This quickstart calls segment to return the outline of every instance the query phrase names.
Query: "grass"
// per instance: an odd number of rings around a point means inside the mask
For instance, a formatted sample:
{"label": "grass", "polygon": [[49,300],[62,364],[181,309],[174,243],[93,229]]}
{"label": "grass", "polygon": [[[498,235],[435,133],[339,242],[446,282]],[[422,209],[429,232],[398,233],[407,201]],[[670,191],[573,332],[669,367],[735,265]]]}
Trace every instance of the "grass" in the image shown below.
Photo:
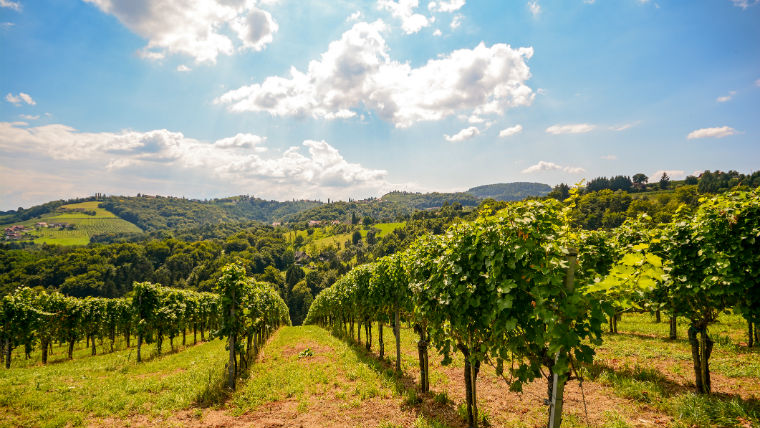
{"label": "grass", "polygon": [[[90,201],[62,206],[55,212],[15,224],[34,229],[27,233],[33,237],[33,242],[37,244],[78,245],[87,245],[90,241],[90,237],[97,234],[141,232],[140,228],[131,223],[119,218],[109,211],[98,207],[99,201]],[[76,225],[74,230],[61,230],[54,228],[34,228],[37,222],[56,223],[64,223]],[[95,216],[72,210],[81,209],[95,212]],[[5,225],[9,227],[13,225]]]}
{"label": "grass", "polygon": [[190,347],[181,352],[166,354],[139,364],[135,360],[135,350],[131,349],[44,366],[11,368],[3,371],[0,377],[0,427],[58,427],[87,425],[102,420],[127,418],[142,414],[151,417],[165,417],[178,410],[191,407],[205,391],[223,368],[226,354],[223,341],[214,341]]}
{"label": "grass", "polygon": [[[287,242],[292,243],[298,235],[305,239],[302,248],[306,253],[314,256],[326,248],[331,246],[336,248],[341,247],[352,237],[352,233],[344,233],[334,234],[331,226],[312,228],[313,232],[310,236],[306,230],[292,231],[283,234]],[[402,222],[396,222],[394,223],[378,223],[369,227],[379,229],[378,237],[382,237],[394,231],[395,229],[404,227],[406,223]],[[363,239],[366,237],[369,228],[361,226],[360,232]]]}
{"label": "grass", "polygon": [[238,413],[255,410],[264,404],[292,398],[300,402],[314,396],[326,395],[349,406],[354,399],[364,400],[375,397],[389,398],[398,395],[392,384],[367,366],[360,363],[359,358],[348,345],[331,336],[324,330],[314,326],[282,328],[268,344],[264,351],[266,357],[260,363],[253,366],[249,374],[250,378],[234,397],[232,403]]}
{"label": "grass", "polygon": [[[48,367],[39,365],[39,352],[26,361],[17,349],[11,370],[0,372],[0,428],[22,426],[138,425],[181,426],[190,419],[222,425],[229,424],[268,425],[339,426],[429,427],[464,426],[464,409],[458,405],[464,401],[461,354],[454,354],[451,366],[442,366],[435,348],[430,347],[430,393],[422,393],[419,388],[416,335],[406,324],[402,328],[402,373],[395,373],[394,339],[390,328],[385,328],[385,358],[379,359],[377,325],[373,326],[372,351],[337,338],[315,326],[281,328],[271,337],[234,393],[222,387],[226,356],[225,343],[216,340],[135,364],[133,349],[124,349],[120,341],[115,353],[93,356],[82,344],[76,349],[74,361],[64,361],[65,348],[57,345]],[[743,328],[742,318],[724,315],[715,330],[728,339],[715,346],[712,362],[714,395],[709,396],[694,394],[689,345],[682,337],[683,325],[679,325],[680,340],[667,341],[667,323],[656,323],[650,315],[625,315],[619,324],[620,334],[604,336],[604,343],[598,347],[596,363],[582,369],[588,415],[581,404],[577,382],[568,383],[563,427],[640,427],[643,420],[669,428],[734,427],[743,428],[760,426],[760,378],[756,368],[759,352],[741,347]],[[478,380],[480,419],[495,427],[530,427],[546,425],[547,410],[543,404],[546,388],[543,379],[526,386],[522,394],[511,393],[490,367],[483,365]]]}

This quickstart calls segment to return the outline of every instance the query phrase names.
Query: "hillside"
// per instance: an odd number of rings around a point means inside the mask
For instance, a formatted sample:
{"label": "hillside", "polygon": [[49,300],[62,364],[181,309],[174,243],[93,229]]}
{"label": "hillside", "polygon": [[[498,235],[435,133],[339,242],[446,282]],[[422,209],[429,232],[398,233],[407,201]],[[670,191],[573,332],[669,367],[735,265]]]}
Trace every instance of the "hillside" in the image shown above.
{"label": "hillside", "polygon": [[387,221],[411,215],[414,211],[440,207],[446,204],[460,204],[465,207],[476,207],[482,199],[491,198],[498,200],[519,200],[531,196],[545,196],[551,189],[548,185],[537,183],[499,183],[475,187],[466,192],[446,193],[439,192],[421,193],[395,191],[388,193],[377,199],[373,198],[359,201],[339,201],[328,203],[310,200],[277,201],[260,199],[252,196],[244,195],[208,200],[187,199],[178,197],[141,195],[135,196],[116,196],[53,201],[25,209],[0,212],[0,225],[8,225],[25,222],[36,222],[49,215],[60,213],[61,207],[67,204],[87,202],[136,226],[122,228],[117,232],[138,232],[138,228],[146,232],[169,229],[188,228],[234,222],[258,221],[268,223],[280,221],[299,222],[314,220],[331,221],[345,221],[353,212],[358,218],[368,217]]}
{"label": "hillside", "polygon": [[5,227],[5,240],[31,241],[37,244],[79,245],[87,245],[92,237],[97,235],[108,234],[141,233],[141,229],[133,224],[118,217],[112,213],[98,206],[99,202],[94,201],[71,204],[58,205],[53,210],[29,219],[11,224]]}
{"label": "hillside", "polygon": [[254,220],[269,223],[288,215],[302,211],[322,204],[316,201],[268,201],[245,195],[204,201],[172,197],[150,196],[128,197],[109,197],[103,202],[102,206],[122,218],[147,231],[191,227],[203,225]]}
{"label": "hillside", "polygon": [[546,196],[552,189],[549,185],[541,183],[521,182],[514,182],[510,183],[498,183],[474,187],[470,189],[465,193],[469,194],[481,199],[491,198],[500,201],[515,201],[524,199],[528,197],[542,196]]}

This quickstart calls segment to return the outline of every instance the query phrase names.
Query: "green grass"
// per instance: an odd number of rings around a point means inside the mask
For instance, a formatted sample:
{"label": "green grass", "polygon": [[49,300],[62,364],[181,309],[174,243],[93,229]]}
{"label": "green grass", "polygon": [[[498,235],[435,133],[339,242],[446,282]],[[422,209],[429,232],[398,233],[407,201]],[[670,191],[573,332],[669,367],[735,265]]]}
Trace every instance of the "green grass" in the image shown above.
{"label": "green grass", "polygon": [[[346,241],[351,239],[353,233],[342,233],[334,234],[331,226],[312,228],[313,232],[310,236],[306,230],[292,231],[283,234],[287,242],[292,243],[298,235],[305,239],[302,248],[307,254],[314,256],[326,248],[331,246],[335,248],[343,247]],[[379,229],[378,237],[382,237],[394,231],[395,229],[404,227],[406,223],[402,222],[394,223],[378,223],[369,227]],[[369,229],[368,227],[361,226],[360,232],[364,240]]]}
{"label": "green grass", "polygon": [[[361,362],[356,353],[345,343],[331,336],[323,329],[313,326],[287,327],[280,329],[265,348],[263,361],[253,366],[249,375],[250,379],[238,391],[232,401],[237,413],[255,410],[263,404],[293,398],[300,402],[312,396],[326,394],[348,406],[355,400],[364,400],[376,397],[388,398],[399,395],[392,382]],[[309,348],[313,355],[299,358],[299,354]]]}
{"label": "green grass", "polygon": [[[56,212],[48,214],[16,224],[34,229],[27,233],[33,237],[33,242],[37,244],[78,245],[87,245],[90,241],[90,237],[97,234],[112,233],[138,233],[142,230],[133,224],[117,217],[113,213],[98,207],[99,201],[91,201],[81,203],[65,205],[59,208]],[[74,230],[60,230],[53,228],[34,228],[37,222],[56,223],[64,223],[76,225]],[[90,211],[95,211],[95,216],[79,212],[70,210],[83,209]]]}
{"label": "green grass", "polygon": [[146,415],[150,417],[165,417],[178,410],[191,407],[208,389],[212,388],[224,367],[226,354],[223,341],[213,341],[188,348],[178,353],[165,354],[142,363],[135,363],[135,349],[127,350],[43,366],[13,368],[3,371],[0,377],[0,427],[58,427],[87,425],[102,419],[127,418],[137,415]]}

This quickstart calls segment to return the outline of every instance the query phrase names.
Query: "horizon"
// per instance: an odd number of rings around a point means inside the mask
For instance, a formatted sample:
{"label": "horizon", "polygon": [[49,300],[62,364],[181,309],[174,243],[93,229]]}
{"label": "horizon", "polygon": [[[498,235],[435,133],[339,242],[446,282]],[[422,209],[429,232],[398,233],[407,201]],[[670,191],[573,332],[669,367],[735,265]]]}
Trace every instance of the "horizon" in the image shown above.
{"label": "horizon", "polygon": [[702,4],[668,4],[650,0],[616,2],[532,0],[495,5],[455,0],[379,0],[374,2],[266,0],[205,1],[186,11],[174,0],[133,3],[127,0],[88,0],[51,4],[36,0],[0,1],[0,98],[0,211],[96,194],[185,196],[199,200],[249,195],[268,200],[362,200],[396,190],[414,192],[452,192],[495,183],[524,182],[571,185],[585,178],[643,173],[655,182],[664,171],[675,181],[705,170],[752,172],[760,165],[760,45],[760,1],[723,0]]}

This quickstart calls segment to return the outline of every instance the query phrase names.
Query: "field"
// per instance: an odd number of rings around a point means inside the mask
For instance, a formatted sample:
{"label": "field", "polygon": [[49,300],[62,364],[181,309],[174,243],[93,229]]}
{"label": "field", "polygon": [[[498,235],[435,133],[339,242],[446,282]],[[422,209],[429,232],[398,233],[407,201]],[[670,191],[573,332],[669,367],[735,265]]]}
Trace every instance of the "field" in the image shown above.
{"label": "field", "polygon": [[[121,342],[114,353],[93,356],[81,345],[72,361],[63,361],[63,348],[56,348],[48,366],[40,366],[37,352],[27,361],[18,348],[14,357],[14,366],[0,375],[0,427],[131,426],[251,426],[464,427],[462,361],[458,356],[450,366],[441,366],[439,357],[431,347],[431,393],[418,393],[416,335],[408,328],[402,328],[402,376],[394,373],[393,335],[385,328],[386,359],[379,360],[376,326],[371,351],[335,338],[317,326],[281,328],[268,342],[255,364],[231,394],[221,387],[226,355],[224,342],[217,340],[188,347],[180,351],[149,357],[147,362],[136,364],[133,349],[124,349]],[[714,394],[710,397],[694,394],[689,344],[685,339],[685,325],[678,325],[679,340],[666,340],[668,323],[655,323],[651,315],[626,315],[619,324],[620,334],[605,335],[594,365],[582,369],[584,382],[571,381],[566,390],[566,416],[563,427],[752,427],[760,425],[760,349],[746,349],[742,318],[725,315],[712,331],[717,341],[712,360]],[[512,393],[491,367],[483,366],[478,382],[481,417],[492,427],[538,427],[546,424],[545,381],[530,383],[522,394]]]}
{"label": "field", "polygon": [[[99,202],[94,201],[65,205],[55,212],[17,224],[34,229],[27,233],[33,237],[33,241],[38,244],[79,245],[88,245],[90,237],[97,234],[129,232],[142,232],[139,228],[133,224],[115,216],[113,213],[98,207]],[[35,228],[35,224],[39,222],[52,223],[64,223],[74,225],[75,229],[43,228]],[[82,211],[94,212],[93,216]]]}
{"label": "field", "polygon": [[[306,253],[310,255],[318,254],[322,250],[330,246],[336,247],[343,246],[345,242],[351,239],[351,233],[343,233],[333,234],[331,227],[313,228],[313,232],[310,236],[305,230],[288,232],[284,236],[288,242],[293,242],[296,236],[301,236],[304,240],[303,248]],[[380,223],[370,226],[380,230],[376,237],[382,237],[390,233],[395,229],[404,227],[405,223],[401,222],[394,223]],[[363,238],[365,238],[369,229],[363,226],[360,232]]]}

